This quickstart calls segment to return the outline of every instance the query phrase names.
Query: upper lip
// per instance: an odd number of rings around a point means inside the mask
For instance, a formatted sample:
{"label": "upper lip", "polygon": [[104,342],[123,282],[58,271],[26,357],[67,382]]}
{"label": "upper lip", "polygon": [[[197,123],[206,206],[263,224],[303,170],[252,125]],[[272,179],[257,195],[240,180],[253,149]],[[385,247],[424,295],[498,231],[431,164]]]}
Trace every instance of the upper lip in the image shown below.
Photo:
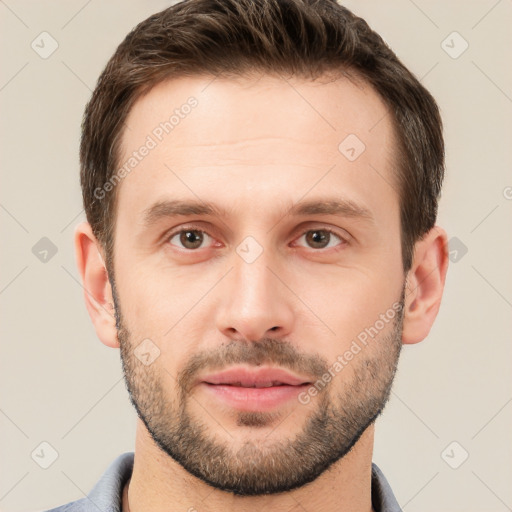
{"label": "upper lip", "polygon": [[294,375],[283,369],[277,368],[259,368],[255,369],[240,367],[235,367],[223,371],[207,375],[200,380],[210,384],[238,385],[244,387],[267,387],[279,385],[292,385],[296,386],[310,383],[310,380]]}

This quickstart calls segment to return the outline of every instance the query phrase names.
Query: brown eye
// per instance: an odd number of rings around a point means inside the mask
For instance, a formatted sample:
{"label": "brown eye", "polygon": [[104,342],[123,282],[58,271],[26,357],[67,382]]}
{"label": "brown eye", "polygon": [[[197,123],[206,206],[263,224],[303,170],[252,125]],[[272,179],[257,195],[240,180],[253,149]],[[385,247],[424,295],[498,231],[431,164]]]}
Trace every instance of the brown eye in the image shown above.
{"label": "brown eye", "polygon": [[330,230],[324,229],[313,229],[305,232],[301,237],[305,237],[306,242],[310,248],[317,249],[322,249],[334,247],[342,244],[336,244],[332,245],[331,242],[337,240],[343,243],[345,241],[339,236]]}
{"label": "brown eye", "polygon": [[173,239],[178,238],[179,244],[181,244],[181,247],[185,249],[192,250],[200,248],[205,239],[210,237],[204,231],[192,229],[185,229],[180,231],[179,231],[170,236],[169,241],[171,244]]}
{"label": "brown eye", "polygon": [[315,230],[317,231],[309,231],[306,235],[306,240],[312,247],[317,248],[324,248],[328,243],[330,239],[330,234],[323,231]]}

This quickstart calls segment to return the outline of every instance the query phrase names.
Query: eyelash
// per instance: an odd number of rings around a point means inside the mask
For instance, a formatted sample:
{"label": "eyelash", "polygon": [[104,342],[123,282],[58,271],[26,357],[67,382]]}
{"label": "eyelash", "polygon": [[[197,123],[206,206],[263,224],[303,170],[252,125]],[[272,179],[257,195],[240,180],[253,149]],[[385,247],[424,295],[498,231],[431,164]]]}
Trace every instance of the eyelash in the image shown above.
{"label": "eyelash", "polygon": [[[348,240],[333,230],[328,228],[309,228],[309,229],[302,231],[299,238],[303,236],[308,233],[318,231],[328,233],[340,239],[341,243],[334,247],[317,249],[309,247],[309,249],[315,252],[320,252],[334,249],[335,250],[340,250],[340,246],[345,246],[348,242]],[[208,232],[203,229],[199,229],[193,226],[188,227],[181,227],[180,229],[166,235],[164,241],[170,244],[170,240],[172,240],[175,236],[180,234],[184,232],[196,232],[205,234],[209,237],[213,239],[213,238]],[[179,247],[182,251],[187,252],[195,252],[199,251],[202,247],[194,249],[190,249],[182,247]]]}

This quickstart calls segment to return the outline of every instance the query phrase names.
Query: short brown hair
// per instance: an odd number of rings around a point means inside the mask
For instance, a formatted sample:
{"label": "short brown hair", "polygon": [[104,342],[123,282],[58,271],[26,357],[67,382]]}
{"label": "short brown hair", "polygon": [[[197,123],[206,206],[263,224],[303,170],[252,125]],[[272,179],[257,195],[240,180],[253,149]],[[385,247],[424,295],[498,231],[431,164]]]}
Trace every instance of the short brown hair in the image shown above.
{"label": "short brown hair", "polygon": [[370,29],[367,23],[334,0],[184,0],[150,17],[136,26],[119,46],[102,73],[84,113],[80,150],[81,182],[85,212],[93,231],[106,253],[107,263],[112,268],[113,245],[115,224],[116,188],[99,199],[97,191],[113,176],[119,163],[119,151],[124,122],[135,100],[165,79],[208,74],[227,77],[244,76],[254,71],[273,75],[281,73],[312,80],[329,73],[352,73],[372,86],[390,110],[398,142],[395,154],[398,165],[396,178],[400,199],[401,237],[403,266],[405,272],[411,268],[414,244],[435,225],[438,200],[444,175],[444,147],[441,118],[435,100],[412,73],[405,67],[378,34]]}

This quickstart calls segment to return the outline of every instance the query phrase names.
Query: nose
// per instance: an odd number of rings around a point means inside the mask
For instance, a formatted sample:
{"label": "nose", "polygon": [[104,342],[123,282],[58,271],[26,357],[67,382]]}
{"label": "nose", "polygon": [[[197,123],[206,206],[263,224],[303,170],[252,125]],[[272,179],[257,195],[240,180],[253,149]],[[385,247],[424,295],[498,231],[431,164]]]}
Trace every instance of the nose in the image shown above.
{"label": "nose", "polygon": [[217,310],[217,327],[223,335],[231,339],[243,339],[249,341],[256,341],[266,337],[285,337],[292,331],[294,319],[293,296],[285,284],[286,280],[282,274],[276,261],[266,254],[271,251],[265,250],[255,261],[248,263],[237,254],[233,255],[233,269],[228,275],[220,292],[219,306]]}

